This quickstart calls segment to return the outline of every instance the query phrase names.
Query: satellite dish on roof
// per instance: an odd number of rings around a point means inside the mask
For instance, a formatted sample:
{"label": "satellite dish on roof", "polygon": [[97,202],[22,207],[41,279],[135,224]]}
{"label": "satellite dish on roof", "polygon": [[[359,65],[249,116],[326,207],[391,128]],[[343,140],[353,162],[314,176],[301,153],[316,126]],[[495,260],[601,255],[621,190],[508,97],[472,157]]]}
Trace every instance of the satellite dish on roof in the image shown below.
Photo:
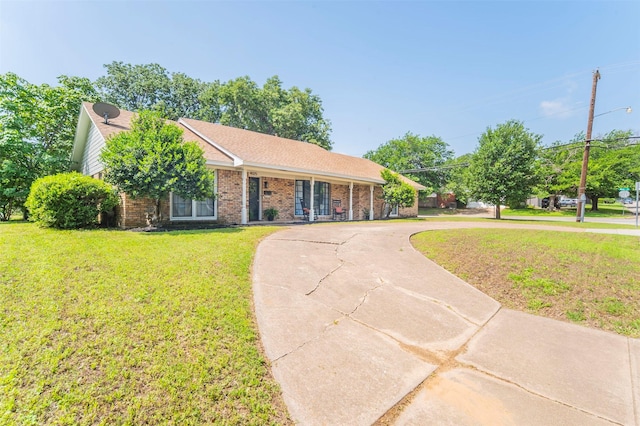
{"label": "satellite dish on roof", "polygon": [[120,114],[120,110],[116,106],[106,103],[102,102],[98,102],[93,105],[93,111],[97,114],[104,118],[104,123],[109,125],[108,120],[110,118],[117,118]]}

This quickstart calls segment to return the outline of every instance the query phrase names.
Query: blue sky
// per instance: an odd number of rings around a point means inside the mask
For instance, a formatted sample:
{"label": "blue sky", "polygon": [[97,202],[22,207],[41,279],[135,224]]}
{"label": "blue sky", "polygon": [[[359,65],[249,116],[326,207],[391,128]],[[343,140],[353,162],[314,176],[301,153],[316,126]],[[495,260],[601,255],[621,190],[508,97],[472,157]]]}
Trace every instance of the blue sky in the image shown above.
{"label": "blue sky", "polygon": [[640,1],[417,1],[405,2],[337,1],[305,2],[133,1],[111,0],[60,1],[0,0],[0,73],[13,72],[32,83],[54,83],[60,74],[83,76],[93,80],[104,74],[103,64],[119,61],[135,64],[158,63],[172,72],[182,72],[205,81],[227,80],[246,75],[262,85],[269,76],[279,75],[285,87],[311,88],[323,101],[325,117],[332,120],[334,151],[358,156],[408,132],[441,137],[459,155],[473,151],[486,128],[513,119],[522,120],[531,131],[543,135],[543,144],[568,140],[586,127],[593,71],[599,67],[602,77],[598,84],[596,115],[631,105],[635,112],[614,111],[595,118],[594,136],[615,129],[640,131]]}

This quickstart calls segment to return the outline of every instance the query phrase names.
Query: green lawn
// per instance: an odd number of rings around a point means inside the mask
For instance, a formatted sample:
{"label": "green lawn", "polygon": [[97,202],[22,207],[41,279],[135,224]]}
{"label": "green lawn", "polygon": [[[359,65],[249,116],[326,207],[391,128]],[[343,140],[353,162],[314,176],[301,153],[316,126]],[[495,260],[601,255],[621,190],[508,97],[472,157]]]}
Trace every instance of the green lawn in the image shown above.
{"label": "green lawn", "polygon": [[[559,210],[551,211],[539,208],[527,207],[529,208],[516,209],[504,208],[501,213],[504,216],[528,216],[551,217],[576,217],[576,208],[564,207]],[[585,211],[585,217],[618,218],[622,216],[633,216],[633,213],[628,211],[623,205],[617,202],[613,204],[608,204],[600,202],[598,211],[591,211],[591,205],[587,204]],[[426,216],[443,216],[462,215],[470,217],[478,214],[482,210],[474,209],[450,209],[428,208],[419,208],[419,215]],[[494,207],[485,210],[492,215],[494,214]]]}
{"label": "green lawn", "polygon": [[[549,211],[545,209],[537,208],[513,209],[507,208],[502,210],[502,215],[509,216],[555,216],[576,217],[577,212],[576,208],[564,207],[559,210]],[[593,217],[614,218],[618,218],[624,215],[627,216],[634,216],[623,205],[617,202],[613,204],[607,204],[603,202],[598,202],[599,207],[597,211],[591,211],[591,204],[587,204],[585,210],[585,218]]]}
{"label": "green lawn", "polygon": [[413,245],[428,257],[498,301],[507,307],[615,332],[627,336],[640,337],[640,247],[638,237],[630,236],[525,230],[497,229],[465,229],[461,230],[429,231],[412,237]]}
{"label": "green lawn", "polygon": [[252,308],[250,267],[257,242],[276,228],[262,227],[163,233],[140,233],[101,230],[81,231],[57,231],[41,229],[24,222],[0,223],[0,405],[0,424],[18,425],[61,424],[272,424],[290,423],[277,384],[271,376],[261,350]]}

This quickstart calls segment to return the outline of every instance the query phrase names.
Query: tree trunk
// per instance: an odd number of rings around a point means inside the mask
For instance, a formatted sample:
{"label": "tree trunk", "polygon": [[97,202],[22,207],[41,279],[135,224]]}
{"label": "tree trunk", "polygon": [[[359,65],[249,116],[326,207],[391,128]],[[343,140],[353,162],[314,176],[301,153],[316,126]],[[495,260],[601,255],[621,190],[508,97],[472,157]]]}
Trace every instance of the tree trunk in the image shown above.
{"label": "tree trunk", "polygon": [[153,226],[157,226],[161,223],[162,219],[161,214],[161,201],[160,197],[155,199],[155,204],[153,213],[147,213],[147,224],[149,227]]}
{"label": "tree trunk", "polygon": [[501,215],[500,202],[499,204],[495,206],[495,219],[501,220]]}
{"label": "tree trunk", "polygon": [[592,206],[591,211],[598,211],[598,203],[599,197],[595,196],[593,196],[592,198],[591,196]]}
{"label": "tree trunk", "polygon": [[156,201],[155,217],[156,221],[156,226],[160,225],[162,222],[161,202],[161,198],[157,198]]}

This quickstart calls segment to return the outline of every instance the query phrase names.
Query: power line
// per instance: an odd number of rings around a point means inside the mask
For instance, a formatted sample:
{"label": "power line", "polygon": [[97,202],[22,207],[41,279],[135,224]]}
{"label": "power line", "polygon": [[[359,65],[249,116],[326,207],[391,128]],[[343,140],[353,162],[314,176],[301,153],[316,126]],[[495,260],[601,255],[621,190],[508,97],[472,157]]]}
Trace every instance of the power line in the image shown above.
{"label": "power line", "polygon": [[438,166],[422,168],[410,169],[398,171],[398,173],[404,174],[405,173],[413,173],[429,171],[435,171],[451,169],[456,168],[469,166],[470,163],[457,163],[459,164],[444,166]]}
{"label": "power line", "polygon": [[[546,150],[555,149],[567,146],[580,144],[581,145],[587,142],[591,143],[593,142],[597,142],[612,141],[610,142],[619,141],[633,139],[640,139],[640,136],[631,136],[629,137],[618,138],[610,139],[596,139],[584,140],[572,142],[566,144],[556,145],[541,148],[542,150]],[[612,148],[617,149],[626,147],[631,146],[635,146],[640,144],[639,142],[635,142]],[[606,143],[605,146],[610,147]],[[596,146],[599,147],[604,147],[602,146]]]}

